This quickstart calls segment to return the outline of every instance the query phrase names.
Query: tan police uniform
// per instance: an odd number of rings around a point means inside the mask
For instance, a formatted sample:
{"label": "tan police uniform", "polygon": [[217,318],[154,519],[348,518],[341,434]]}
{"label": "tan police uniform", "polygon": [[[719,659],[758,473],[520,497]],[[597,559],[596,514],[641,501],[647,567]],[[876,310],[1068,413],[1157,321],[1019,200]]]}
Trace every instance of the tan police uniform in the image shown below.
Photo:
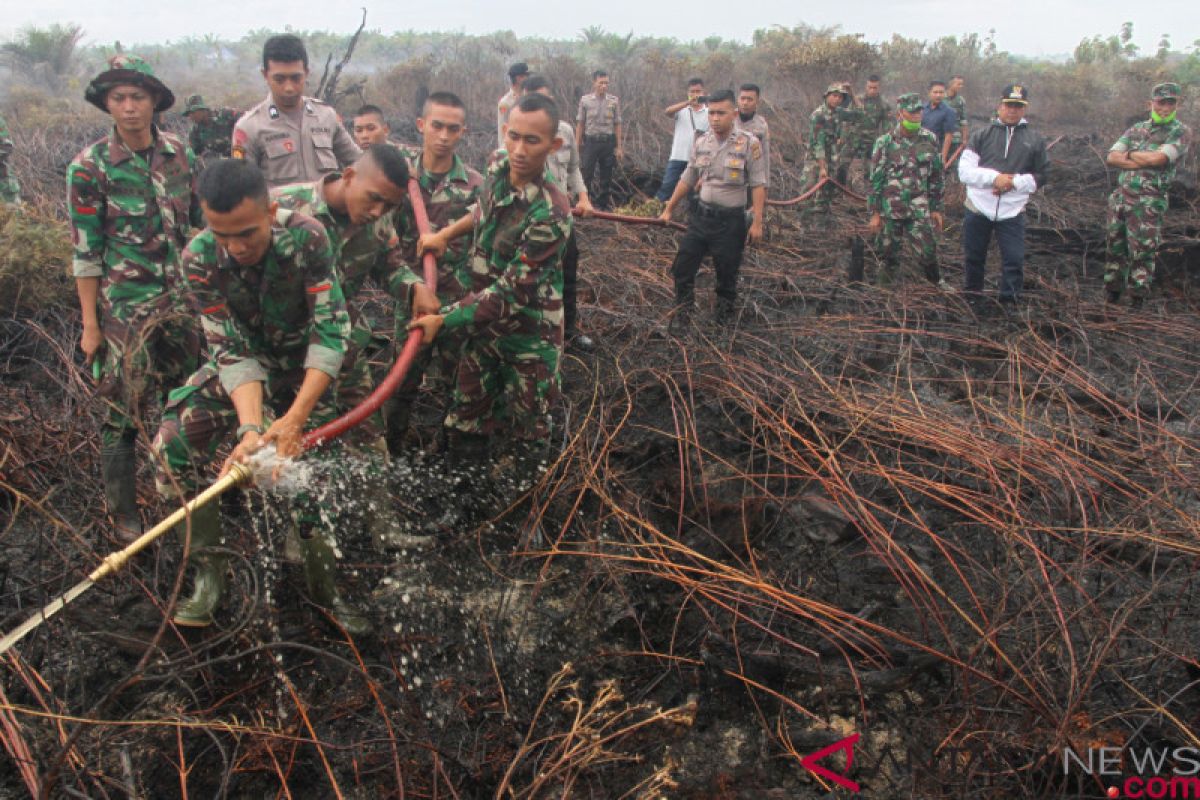
{"label": "tan police uniform", "polygon": [[690,187],[699,187],[699,204],[689,216],[689,223],[672,266],[675,289],[675,301],[684,319],[694,304],[695,277],[705,256],[711,254],[716,275],[717,313],[718,321],[727,321],[732,315],[737,294],[737,281],[748,229],[745,211],[749,189],[766,185],[765,157],[760,141],[749,132],[733,130],[723,142],[710,130],[694,142],[688,165],[680,180]]}
{"label": "tan police uniform", "polygon": [[353,164],[362,153],[342,124],[339,116],[333,107],[317,99],[306,97],[302,99],[301,124],[298,128],[289,115],[277,107],[269,94],[264,101],[248,111],[235,124],[231,156],[252,161],[262,169],[270,186],[275,187],[292,183],[314,181],[323,175]]}
{"label": "tan police uniform", "polygon": [[618,96],[608,93],[601,97],[592,92],[580,98],[576,121],[583,126],[583,141],[579,143],[581,151],[581,172],[596,206],[601,209],[609,209],[609,189],[612,173],[615,167],[616,129],[622,123]]}
{"label": "tan police uniform", "polygon": [[761,113],[757,113],[748,121],[743,121],[740,114],[735,115],[735,130],[751,133],[758,139],[762,147],[764,168],[766,179],[764,185],[769,185],[770,161],[770,143],[768,123]]}
{"label": "tan police uniform", "polygon": [[497,109],[497,136],[498,148],[505,148],[504,133],[504,127],[507,123],[509,114],[512,109],[517,103],[519,98],[517,96],[514,89],[510,89],[498,102]]}

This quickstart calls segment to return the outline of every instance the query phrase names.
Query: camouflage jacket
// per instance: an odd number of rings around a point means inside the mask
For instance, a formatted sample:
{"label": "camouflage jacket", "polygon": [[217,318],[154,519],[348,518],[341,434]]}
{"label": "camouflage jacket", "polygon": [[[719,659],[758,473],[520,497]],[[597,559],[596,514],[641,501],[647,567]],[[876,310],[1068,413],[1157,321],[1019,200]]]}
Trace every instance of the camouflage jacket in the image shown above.
{"label": "camouflage jacket", "polygon": [[11,174],[8,161],[14,148],[6,121],[0,115],[0,202],[7,202],[14,203],[19,201],[20,186],[15,177]]}
{"label": "camouflage jacket", "polygon": [[240,115],[233,109],[225,108],[211,110],[211,120],[206,123],[193,123],[189,137],[189,143],[194,153],[200,158],[210,154],[220,157],[229,157],[231,153],[233,128]]}
{"label": "camouflage jacket", "polygon": [[887,130],[890,117],[888,107],[881,96],[871,97],[864,96],[861,100],[862,115],[855,132],[856,142],[870,145]]}
{"label": "camouflage jacket", "polygon": [[1155,124],[1149,119],[1135,124],[1123,133],[1110,150],[1123,152],[1144,151],[1156,151],[1164,153],[1168,158],[1168,164],[1160,169],[1120,170],[1118,176],[1118,187],[1125,196],[1131,199],[1142,197],[1166,197],[1178,165],[1185,157],[1191,142],[1191,130],[1177,119],[1169,123]]}
{"label": "camouflage jacket", "polygon": [[840,136],[840,123],[837,111],[830,109],[824,102],[810,115],[809,158],[815,160],[824,159],[831,169],[837,154],[837,142]]}
{"label": "camouflage jacket", "polygon": [[[407,302],[409,285],[417,279],[401,257],[400,244],[394,224],[394,214],[388,213],[369,225],[354,225],[348,218],[334,212],[325,200],[324,185],[340,177],[340,173],[332,173],[315,182],[288,185],[271,190],[272,197],[284,208],[315,218],[323,225],[330,240],[343,293],[348,303],[357,297],[369,278]],[[364,323],[360,310],[351,303],[349,307],[350,318],[356,329]]]}
{"label": "camouflage jacket", "polygon": [[961,136],[961,129],[967,120],[967,113],[965,100],[961,94],[957,94],[953,97],[947,96],[944,101],[946,105],[955,111],[957,118],[957,135]]}
{"label": "camouflage jacket", "polygon": [[75,277],[101,277],[105,301],[114,306],[138,306],[166,293],[181,295],[179,257],[194,230],[204,225],[195,185],[195,157],[176,135],[156,129],[149,162],[125,146],[114,132],[81,151],[67,169],[67,203],[74,245],[73,272]]}
{"label": "camouflage jacket", "polygon": [[[421,150],[414,148],[401,148],[408,162],[410,174],[418,180],[432,233],[447,227],[466,214],[477,200],[485,179],[481,174],[467,165],[456,154],[450,171],[439,180],[425,170],[421,162]],[[438,262],[438,297],[443,304],[450,304],[462,298],[471,287],[471,240],[464,236],[451,243],[445,254]],[[416,254],[416,244],[419,236],[411,204],[407,201],[397,214],[397,226],[400,237],[401,254],[417,275],[422,273]]]}
{"label": "camouflage jacket", "polygon": [[212,361],[227,393],[251,381],[265,381],[270,373],[316,368],[336,379],[346,352],[350,326],[345,300],[336,273],[332,246],[321,224],[307,215],[280,209],[272,225],[272,242],[262,260],[254,266],[243,266],[221,249],[211,231],[205,230],[192,239],[183,255],[183,268],[190,290],[189,300],[199,314]]}
{"label": "camouflage jacket", "polygon": [[944,174],[940,148],[935,135],[921,128],[913,136],[905,136],[897,125],[893,130],[878,138],[873,149],[869,174],[870,190],[867,208],[891,219],[907,219],[929,212],[943,211]]}
{"label": "camouflage jacket", "polygon": [[506,153],[490,168],[472,212],[475,220],[469,292],[464,298],[443,308],[446,329],[466,327],[475,332],[486,327],[498,335],[535,334],[558,346],[562,341],[562,299],[563,279],[561,260],[571,230],[570,201],[562,190],[542,175],[518,191],[509,180],[509,160]]}

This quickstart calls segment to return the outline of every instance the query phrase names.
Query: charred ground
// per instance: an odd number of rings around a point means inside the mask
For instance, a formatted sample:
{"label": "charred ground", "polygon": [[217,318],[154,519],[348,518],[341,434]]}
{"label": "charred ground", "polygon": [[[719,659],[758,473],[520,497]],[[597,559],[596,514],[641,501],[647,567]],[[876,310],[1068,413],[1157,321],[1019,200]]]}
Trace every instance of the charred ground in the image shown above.
{"label": "charred ground", "polygon": [[[238,577],[217,631],[197,637],[162,624],[179,573],[173,545],[146,552],[131,571],[97,588],[6,657],[0,731],[11,758],[0,767],[0,783],[14,794],[36,785],[51,796],[529,797],[813,798],[831,796],[798,759],[855,731],[860,734],[852,777],[874,798],[1101,797],[1104,786],[1062,778],[1063,746],[1196,743],[1199,616],[1194,605],[1200,510],[1196,479],[1200,329],[1193,270],[1198,250],[1194,195],[1175,197],[1159,293],[1140,314],[1104,307],[1099,284],[1107,176],[1088,139],[1073,137],[1055,146],[1058,182],[1031,210],[1028,304],[1015,314],[972,315],[959,296],[943,294],[913,277],[893,293],[846,283],[847,238],[862,221],[857,203],[841,202],[831,223],[815,226],[785,208],[769,212],[769,241],[747,258],[738,323],[723,329],[702,313],[692,331],[669,331],[671,234],[583,222],[584,325],[603,342],[595,356],[567,358],[557,451],[543,479],[527,491],[479,476],[466,499],[454,493],[438,455],[418,453],[392,467],[397,512],[415,528],[439,531],[436,549],[381,558],[355,520],[353,471],[330,476],[330,507],[346,506],[341,548],[355,597],[370,606],[379,634],[352,643],[302,597],[302,581],[274,556],[283,529],[252,506],[231,542]],[[3,324],[0,485],[6,516],[0,602],[5,630],[78,579],[110,549],[98,504],[95,404],[73,354],[76,332],[68,299],[36,309],[16,304]],[[954,225],[941,252],[952,282],[960,281]],[[423,409],[431,442],[435,407]]]}

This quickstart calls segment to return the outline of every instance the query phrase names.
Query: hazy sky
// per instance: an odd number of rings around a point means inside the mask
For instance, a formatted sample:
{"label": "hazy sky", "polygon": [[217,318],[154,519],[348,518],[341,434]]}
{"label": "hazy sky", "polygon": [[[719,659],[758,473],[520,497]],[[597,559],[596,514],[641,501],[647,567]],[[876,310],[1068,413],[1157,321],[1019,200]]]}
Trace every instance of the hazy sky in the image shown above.
{"label": "hazy sky", "polygon": [[968,0],[844,0],[816,3],[770,0],[735,5],[719,0],[670,1],[618,0],[559,2],[460,0],[432,2],[334,3],[324,0],[155,0],[138,4],[83,0],[3,0],[0,16],[0,38],[7,38],[23,26],[75,21],[85,28],[88,43],[157,42],[210,33],[236,39],[248,30],[262,27],[353,32],[358,22],[358,6],[368,5],[368,27],[389,33],[395,30],[489,32],[508,29],[521,36],[574,37],[584,27],[597,24],[612,32],[668,36],[687,41],[715,35],[747,42],[755,29],[779,25],[791,27],[802,21],[814,25],[841,25],[845,32],[863,33],[870,42],[889,39],[893,32],[922,39],[977,31],[981,36],[994,27],[999,48],[1024,55],[1068,54],[1084,36],[1115,33],[1124,21],[1133,21],[1136,43],[1146,52],[1154,51],[1160,34],[1170,31],[1175,49],[1182,49],[1200,36],[1200,2],[1176,0],[1136,3],[1101,0],[1004,0],[972,3]]}

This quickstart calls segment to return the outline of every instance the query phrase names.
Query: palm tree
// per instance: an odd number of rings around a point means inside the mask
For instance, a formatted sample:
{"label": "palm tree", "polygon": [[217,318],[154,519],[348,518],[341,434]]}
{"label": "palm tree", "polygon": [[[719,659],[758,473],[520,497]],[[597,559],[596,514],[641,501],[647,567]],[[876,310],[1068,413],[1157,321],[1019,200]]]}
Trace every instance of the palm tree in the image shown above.
{"label": "palm tree", "polygon": [[14,40],[0,46],[0,51],[10,55],[13,71],[18,69],[55,90],[61,87],[63,79],[71,73],[75,64],[77,48],[84,35],[82,27],[75,23],[65,24],[56,23],[44,28],[30,26],[21,31]]}

